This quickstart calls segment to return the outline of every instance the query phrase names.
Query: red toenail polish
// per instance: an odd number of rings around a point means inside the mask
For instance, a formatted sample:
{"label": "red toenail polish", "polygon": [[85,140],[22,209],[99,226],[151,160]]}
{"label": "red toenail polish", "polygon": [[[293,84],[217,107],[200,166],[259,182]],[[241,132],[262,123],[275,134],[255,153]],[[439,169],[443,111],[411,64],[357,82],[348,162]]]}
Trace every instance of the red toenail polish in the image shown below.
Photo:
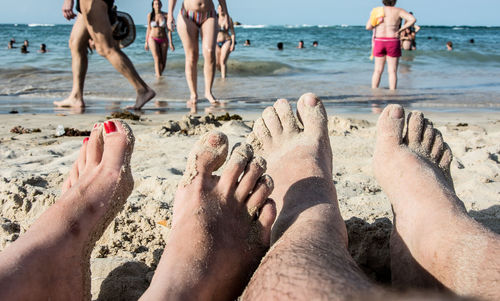
{"label": "red toenail polish", "polygon": [[98,127],[99,123],[95,123],[93,129],[94,127],[94,129]]}
{"label": "red toenail polish", "polygon": [[114,132],[116,132],[116,126],[113,121],[108,121],[104,123],[105,132],[108,134]]}
{"label": "red toenail polish", "polygon": [[90,137],[85,137],[87,138],[84,138],[83,143],[84,145],[87,141],[88,143],[89,138]]}

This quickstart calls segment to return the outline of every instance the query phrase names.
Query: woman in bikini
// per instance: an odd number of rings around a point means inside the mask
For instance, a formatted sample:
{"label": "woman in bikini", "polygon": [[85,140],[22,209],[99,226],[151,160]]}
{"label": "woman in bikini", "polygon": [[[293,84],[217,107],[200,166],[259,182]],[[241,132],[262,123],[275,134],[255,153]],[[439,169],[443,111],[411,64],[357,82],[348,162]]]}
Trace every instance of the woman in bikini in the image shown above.
{"label": "woman in bikini", "polygon": [[[221,71],[221,77],[226,78],[227,69],[226,63],[230,54],[235,48],[235,35],[234,26],[232,20],[228,15],[223,12],[220,3],[218,9],[218,19],[219,31],[217,36],[216,59],[217,68]],[[231,34],[228,33],[231,31]]]}
{"label": "woman in bikini", "polygon": [[152,11],[148,15],[148,26],[146,34],[145,49],[147,52],[150,48],[155,64],[155,69],[156,77],[160,78],[165,68],[167,59],[168,45],[173,52],[175,48],[173,44],[171,31],[166,31],[167,18],[167,14],[161,11],[162,4],[160,0],[152,0]]}
{"label": "woman in bikini", "polygon": [[[202,40],[202,51],[204,59],[205,96],[211,104],[216,105],[219,103],[212,94],[212,89],[214,78],[216,63],[215,54],[217,30],[217,19],[214,4],[212,0],[184,0],[177,21],[178,32],[184,48],[186,61],[185,68],[186,77],[190,92],[190,99],[187,103],[189,107],[196,105],[198,97],[197,92],[197,66],[199,51],[199,37],[201,34]],[[174,22],[173,13],[177,0],[171,0],[169,3],[169,11],[167,19],[167,25],[170,31],[174,31]],[[227,15],[227,8],[225,0],[219,0],[223,12]],[[225,28],[230,25],[224,24]],[[230,19],[228,15],[227,19]]]}

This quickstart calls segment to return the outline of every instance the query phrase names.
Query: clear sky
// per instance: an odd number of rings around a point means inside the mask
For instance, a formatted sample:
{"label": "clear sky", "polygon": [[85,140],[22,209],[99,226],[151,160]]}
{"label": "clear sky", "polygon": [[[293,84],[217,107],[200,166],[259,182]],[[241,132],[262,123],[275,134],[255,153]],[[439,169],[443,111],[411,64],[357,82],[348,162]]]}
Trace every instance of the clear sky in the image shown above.
{"label": "clear sky", "polygon": [[[316,25],[338,25],[342,24],[355,25],[364,25],[369,15],[370,8],[381,5],[381,0],[257,0],[226,0],[233,20],[246,24],[299,25],[303,24]],[[399,0],[397,5],[415,13],[419,24],[424,25],[465,25],[500,26],[500,0]],[[0,23],[69,24],[61,15],[62,0],[0,0]],[[151,7],[151,0],[115,0],[119,10],[129,12],[134,18],[136,24],[145,24],[146,16]],[[183,0],[178,0],[176,10],[177,12]],[[167,9],[167,0],[164,0],[164,8]]]}

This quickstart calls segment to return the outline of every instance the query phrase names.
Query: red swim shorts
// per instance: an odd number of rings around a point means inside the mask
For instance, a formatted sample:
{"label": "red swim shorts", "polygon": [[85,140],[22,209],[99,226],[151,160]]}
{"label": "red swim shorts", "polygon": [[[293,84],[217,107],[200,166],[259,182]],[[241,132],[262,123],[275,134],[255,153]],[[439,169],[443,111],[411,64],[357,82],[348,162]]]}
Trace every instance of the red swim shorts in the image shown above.
{"label": "red swim shorts", "polygon": [[383,57],[387,55],[387,56],[392,57],[401,57],[402,52],[401,51],[401,47],[400,40],[396,38],[375,38],[374,40],[374,44],[373,55],[376,57]]}

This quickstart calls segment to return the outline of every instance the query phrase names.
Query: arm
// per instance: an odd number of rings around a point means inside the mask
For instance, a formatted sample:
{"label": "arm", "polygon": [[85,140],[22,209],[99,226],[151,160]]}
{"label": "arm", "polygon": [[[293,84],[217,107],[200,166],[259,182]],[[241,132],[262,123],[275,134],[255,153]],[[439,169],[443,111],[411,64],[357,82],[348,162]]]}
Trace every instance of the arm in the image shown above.
{"label": "arm", "polygon": [[[169,46],[171,50],[171,51],[175,51],[175,47],[173,43],[172,35],[172,31],[171,31],[167,29],[167,36],[169,40]],[[168,18],[168,13],[166,17]]]}
{"label": "arm", "polygon": [[371,25],[371,21],[369,18],[366,24],[366,30],[372,30],[375,28]]}
{"label": "arm", "polygon": [[170,32],[173,31],[175,31],[175,21],[173,17],[175,5],[176,5],[176,0],[170,0],[169,3],[167,21],[167,27]]}
{"label": "arm", "polygon": [[150,26],[151,18],[151,13],[149,13],[147,17],[147,29],[146,33],[144,49],[147,51],[148,51],[148,44],[149,36],[151,25]]}
{"label": "arm", "polygon": [[402,32],[414,25],[416,23],[416,19],[415,17],[404,10],[402,9],[400,9],[399,17],[404,20],[405,20],[405,24],[399,29],[397,33],[398,35]]}
{"label": "arm", "polygon": [[229,28],[232,34],[231,35],[231,42],[232,42],[230,50],[231,52],[234,51],[235,47],[235,33],[233,21],[230,17],[229,22]]}
{"label": "arm", "polygon": [[76,15],[73,10],[74,0],[64,0],[62,8],[62,12],[64,17],[68,20],[70,20],[76,17]]}

